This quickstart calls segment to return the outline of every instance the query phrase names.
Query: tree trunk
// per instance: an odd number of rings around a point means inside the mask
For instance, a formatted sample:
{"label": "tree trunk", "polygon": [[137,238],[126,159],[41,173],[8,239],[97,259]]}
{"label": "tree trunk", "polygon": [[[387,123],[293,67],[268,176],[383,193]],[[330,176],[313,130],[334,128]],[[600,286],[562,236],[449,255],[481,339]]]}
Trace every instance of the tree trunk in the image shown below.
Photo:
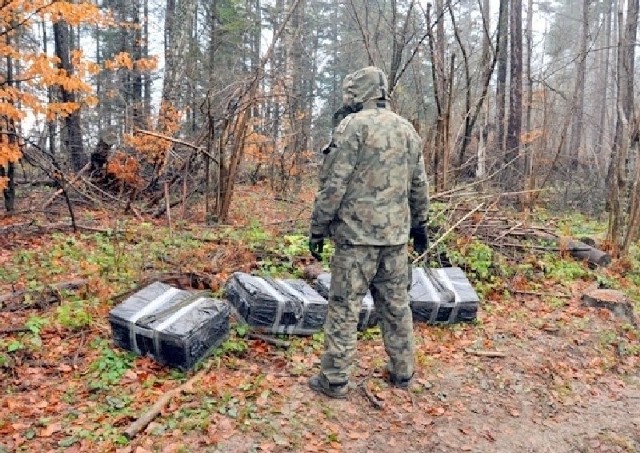
{"label": "tree trunk", "polygon": [[[623,87],[624,93],[623,102],[624,118],[626,122],[627,134],[623,134],[622,139],[625,145],[635,144],[634,148],[637,148],[637,122],[635,118],[634,99],[635,53],[639,8],[639,0],[629,0],[627,7],[627,13],[623,62],[625,70],[626,83]],[[640,226],[640,159],[635,152],[632,157],[630,149],[625,153],[620,153],[620,159],[626,159],[620,163],[624,168],[624,177],[628,176],[631,159],[635,159],[635,170],[631,184],[631,189],[629,196],[628,208],[626,217],[627,221],[625,235],[622,245],[622,255],[628,254],[632,241],[638,237]]]}
{"label": "tree trunk", "polygon": [[609,134],[610,130],[608,117],[607,113],[608,109],[608,99],[610,66],[611,44],[613,1],[609,0],[607,6],[607,11],[604,20],[605,24],[604,39],[604,59],[602,67],[602,75],[598,78],[603,81],[600,90],[601,95],[600,102],[600,114],[599,127],[596,151],[599,156],[604,156],[604,150],[609,142]]}
{"label": "tree trunk", "polygon": [[506,186],[511,190],[520,190],[523,186],[521,174],[520,143],[520,138],[522,126],[522,4],[521,0],[513,0],[511,4],[510,27],[510,85],[509,108],[509,116],[507,129],[505,163],[506,167]]}
{"label": "tree trunk", "polygon": [[443,18],[444,14],[443,0],[437,0],[435,15],[437,21],[436,28],[436,36],[434,37],[431,29],[430,4],[427,5],[427,32],[429,36],[429,45],[431,60],[433,87],[437,113],[434,152],[434,176],[436,191],[444,191],[448,185],[448,135],[447,118],[449,105],[448,101],[449,97],[448,93],[449,87],[447,80],[445,65],[445,38]]}
{"label": "tree trunk", "polygon": [[[134,68],[130,73],[132,78],[131,83],[132,88],[131,91],[132,114],[133,126],[135,129],[144,128],[146,123],[145,112],[143,98],[143,82],[142,71],[134,66]],[[134,26],[133,33],[132,52],[134,61],[140,61],[143,56],[143,45],[141,21],[141,9],[140,0],[133,0],[132,6],[133,8],[133,20]],[[142,18],[146,22],[146,18]]]}
{"label": "tree trunk", "polygon": [[627,84],[624,63],[625,32],[623,24],[623,5],[621,1],[618,5],[617,18],[618,39],[617,60],[616,109],[616,123],[611,162],[609,167],[610,177],[608,204],[610,212],[607,238],[611,245],[611,255],[616,259],[620,253],[620,238],[624,220],[622,216],[621,202],[620,198],[624,191],[624,178],[623,163],[627,148],[626,143],[627,126],[628,122],[624,110],[623,94]]}
{"label": "tree trunk", "polygon": [[[527,11],[526,32],[527,48],[526,71],[527,80],[526,83],[526,93],[527,99],[526,103],[525,126],[525,132],[528,134],[532,132],[533,87],[532,61],[533,47],[533,0],[528,0]],[[524,160],[523,164],[524,172],[525,190],[533,190],[535,186],[535,182],[533,178],[534,147],[529,142],[524,144]],[[532,199],[529,192],[524,195],[524,204],[526,210],[531,210],[533,207],[531,203]]]}
{"label": "tree trunk", "polygon": [[582,5],[582,13],[581,34],[579,52],[579,57],[577,62],[576,73],[577,96],[574,116],[573,117],[573,123],[571,129],[571,136],[569,152],[573,165],[573,169],[580,158],[583,133],[584,109],[585,78],[586,72],[586,59],[589,30],[589,11],[591,0],[583,0]]}
{"label": "tree trunk", "polygon": [[195,14],[196,0],[167,0],[166,4],[164,37],[165,41],[164,45],[165,65],[161,104],[160,122],[166,121],[166,108],[180,109],[184,105],[185,95],[187,62],[191,28]]}
{"label": "tree trunk", "polygon": [[[56,137],[57,133],[56,128],[56,120],[47,120],[47,127],[48,149],[50,154],[54,155],[56,151]],[[46,23],[42,20],[42,34],[43,50],[44,54],[48,54],[48,43],[47,28]],[[55,100],[55,93],[53,87],[47,87],[47,98],[49,103],[53,103]],[[99,84],[96,90],[99,91]],[[100,62],[98,60],[98,65]],[[96,79],[99,81],[99,78]]]}
{"label": "tree trunk", "polygon": [[[144,112],[143,117],[146,124],[148,122],[151,115],[151,100],[152,80],[150,71],[145,71],[143,79],[144,93]],[[143,42],[143,57],[148,60],[149,57],[149,41],[150,37],[149,32],[149,0],[143,0],[143,30],[142,34]]]}
{"label": "tree trunk", "polygon": [[[480,179],[485,177],[487,169],[486,161],[489,117],[489,99],[486,95],[482,97],[480,107],[478,111],[480,123],[480,128],[478,134],[477,163],[476,177]],[[482,61],[481,63],[483,68],[489,68],[491,63],[491,73],[496,59],[491,57],[491,46],[490,23],[491,12],[490,8],[491,0],[482,0],[481,6],[482,10],[483,37],[482,44]],[[499,40],[496,46],[499,47]]]}
{"label": "tree trunk", "polygon": [[[69,153],[72,166],[75,171],[79,171],[87,162],[87,158],[84,151],[80,111],[78,107],[64,119],[66,130],[64,143],[65,147]],[[60,59],[59,67],[67,72],[68,75],[73,74],[73,67],[71,61],[71,48],[70,44],[71,40],[69,27],[67,23],[63,21],[58,21],[53,24],[56,56]],[[71,103],[76,103],[76,97],[74,92],[61,87],[60,89],[62,102]]]}
{"label": "tree trunk", "polygon": [[465,110],[463,134],[458,155],[457,167],[459,174],[469,177],[473,177],[473,167],[465,162],[466,158],[466,150],[470,141],[473,127],[471,98],[472,94],[472,86],[469,63],[466,49],[460,36],[453,11],[449,6],[449,11],[453,29],[456,40],[459,46],[462,57],[465,77]]}
{"label": "tree trunk", "polygon": [[509,16],[508,18],[509,5],[508,0],[500,0],[499,7],[499,14],[498,33],[501,46],[498,50],[497,62],[498,66],[496,96],[496,144],[495,148],[498,152],[499,160],[504,160],[506,156],[505,145],[505,121],[506,99],[506,91],[507,69],[508,63],[507,59],[508,55],[507,49],[509,33],[508,28]]}

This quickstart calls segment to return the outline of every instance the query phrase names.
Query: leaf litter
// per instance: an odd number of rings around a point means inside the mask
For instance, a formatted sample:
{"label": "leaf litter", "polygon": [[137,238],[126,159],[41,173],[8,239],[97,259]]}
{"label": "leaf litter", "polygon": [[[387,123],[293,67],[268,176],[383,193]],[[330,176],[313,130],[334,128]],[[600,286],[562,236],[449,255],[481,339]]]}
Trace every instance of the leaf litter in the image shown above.
{"label": "leaf litter", "polygon": [[[376,409],[358,387],[343,401],[330,400],[312,393],[305,383],[318,366],[322,338],[295,339],[288,350],[232,334],[228,350],[212,354],[203,365],[209,369],[185,391],[174,398],[149,427],[130,442],[122,436],[123,429],[165,393],[187,381],[189,376],[160,366],[148,359],[112,349],[106,316],[115,299],[145,279],[168,272],[202,276],[199,282],[218,292],[233,270],[262,270],[255,254],[265,254],[263,241],[294,232],[279,227],[288,218],[290,207],[267,202],[249,189],[242,194],[232,215],[235,234],[191,226],[169,233],[161,221],[149,220],[150,228],[124,218],[117,226],[107,213],[84,213],[98,226],[127,234],[53,234],[43,238],[13,233],[0,254],[4,270],[0,277],[2,293],[80,278],[89,278],[87,287],[62,295],[60,302],[44,308],[27,308],[14,312],[0,312],[1,326],[35,326],[27,331],[1,336],[0,450],[79,451],[279,451],[500,451],[640,451],[640,396],[638,331],[601,311],[581,306],[578,295],[590,282],[544,282],[545,292],[573,294],[557,304],[533,295],[490,292],[484,299],[478,323],[445,327],[416,325],[417,375],[409,393],[390,388],[374,374],[366,387],[385,406]],[[354,375],[361,379],[384,367],[384,350],[379,336],[360,339]],[[299,273],[311,261],[302,250],[290,266],[282,259],[276,272]],[[466,353],[465,349],[505,351],[505,356],[487,357]],[[245,216],[252,212],[264,212],[264,229]],[[527,290],[527,282],[515,280],[518,289]]]}

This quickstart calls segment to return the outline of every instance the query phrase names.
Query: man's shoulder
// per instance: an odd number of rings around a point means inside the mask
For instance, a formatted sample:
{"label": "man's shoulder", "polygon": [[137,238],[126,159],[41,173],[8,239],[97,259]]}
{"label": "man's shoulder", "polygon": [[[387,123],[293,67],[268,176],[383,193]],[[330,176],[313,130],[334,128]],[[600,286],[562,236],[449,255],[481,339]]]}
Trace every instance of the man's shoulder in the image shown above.
{"label": "man's shoulder", "polygon": [[403,130],[407,133],[420,139],[413,125],[405,118],[389,109],[365,109],[350,115],[343,120],[338,127],[337,132],[341,133],[358,130],[363,126],[389,127],[395,130]]}
{"label": "man's shoulder", "polygon": [[364,109],[349,116],[353,119],[353,124],[360,124],[370,122],[384,121],[385,122],[391,122],[412,127],[408,121],[401,116],[389,109]]}

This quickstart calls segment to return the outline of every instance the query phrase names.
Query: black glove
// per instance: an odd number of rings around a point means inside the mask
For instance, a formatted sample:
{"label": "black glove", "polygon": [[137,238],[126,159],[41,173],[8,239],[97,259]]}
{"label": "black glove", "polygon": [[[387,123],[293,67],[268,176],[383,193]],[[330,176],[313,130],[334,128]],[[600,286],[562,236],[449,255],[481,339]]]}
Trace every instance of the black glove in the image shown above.
{"label": "black glove", "polygon": [[322,261],[322,255],[324,244],[324,236],[317,234],[311,234],[309,238],[309,250],[314,258],[319,261]]}
{"label": "black glove", "polygon": [[410,229],[410,236],[413,240],[413,247],[415,252],[421,255],[427,250],[428,242],[427,230],[426,227],[415,227]]}

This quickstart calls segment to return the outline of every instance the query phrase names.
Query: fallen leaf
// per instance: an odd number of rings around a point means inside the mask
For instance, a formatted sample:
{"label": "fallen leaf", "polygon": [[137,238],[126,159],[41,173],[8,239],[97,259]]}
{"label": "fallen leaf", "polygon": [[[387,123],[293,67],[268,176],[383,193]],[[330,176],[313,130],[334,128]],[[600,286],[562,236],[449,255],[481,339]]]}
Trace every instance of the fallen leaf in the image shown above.
{"label": "fallen leaf", "polygon": [[369,438],[370,437],[369,433],[365,432],[349,432],[348,436],[350,439],[357,440],[365,440]]}
{"label": "fallen leaf", "polygon": [[58,369],[63,372],[68,372],[72,371],[73,368],[70,366],[66,364],[62,364],[60,365],[59,365]]}
{"label": "fallen leaf", "polygon": [[446,411],[445,408],[441,407],[433,407],[428,410],[428,412],[430,415],[439,416],[443,415]]}
{"label": "fallen leaf", "polygon": [[152,453],[151,451],[141,446],[137,446],[134,452],[135,453]]}
{"label": "fallen leaf", "polygon": [[484,437],[490,441],[493,442],[496,440],[494,436],[490,431],[487,431],[483,433]]}
{"label": "fallen leaf", "polygon": [[40,433],[40,437],[50,437],[54,434],[62,430],[62,425],[60,422],[56,422],[46,426]]}
{"label": "fallen leaf", "polygon": [[259,450],[265,452],[270,452],[274,450],[275,448],[275,444],[271,442],[265,442],[260,445]]}

